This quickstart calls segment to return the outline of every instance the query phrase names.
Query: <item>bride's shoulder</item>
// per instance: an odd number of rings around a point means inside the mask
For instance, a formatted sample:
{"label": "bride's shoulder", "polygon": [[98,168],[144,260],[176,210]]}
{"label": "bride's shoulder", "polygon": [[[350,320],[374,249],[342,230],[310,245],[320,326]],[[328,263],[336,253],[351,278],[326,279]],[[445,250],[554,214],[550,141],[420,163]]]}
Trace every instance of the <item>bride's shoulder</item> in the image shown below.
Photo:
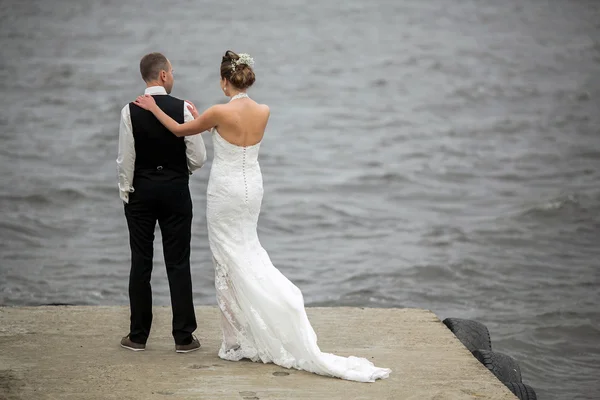
{"label": "bride's shoulder", "polygon": [[268,116],[270,113],[270,109],[268,105],[264,104],[257,103],[258,106],[261,111],[266,113]]}
{"label": "bride's shoulder", "polygon": [[219,114],[219,115],[227,112],[228,109],[227,104],[215,104],[208,108],[207,111],[210,111],[215,114]]}

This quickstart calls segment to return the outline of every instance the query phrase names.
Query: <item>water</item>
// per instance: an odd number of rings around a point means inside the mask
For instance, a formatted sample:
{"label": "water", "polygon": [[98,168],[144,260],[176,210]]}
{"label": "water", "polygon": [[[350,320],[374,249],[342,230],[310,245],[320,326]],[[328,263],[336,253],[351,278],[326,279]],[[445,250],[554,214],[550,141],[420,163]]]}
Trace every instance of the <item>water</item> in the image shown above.
{"label": "water", "polygon": [[[175,67],[174,95],[194,101],[200,109],[224,100],[218,84],[219,59],[226,49],[250,53],[256,61],[257,82],[250,96],[271,106],[272,117],[261,151],[266,194],[258,233],[275,264],[303,290],[308,306],[428,307],[442,318],[450,316],[479,319],[490,328],[494,349],[514,356],[522,366],[524,381],[534,387],[541,399],[600,399],[600,149],[600,3],[592,0],[423,1],[333,1],[325,2],[258,0],[242,5],[237,2],[185,2],[133,1],[5,0],[0,3],[0,124],[2,183],[0,187],[0,305],[35,305],[55,302],[81,304],[126,305],[129,258],[127,229],[116,187],[116,158],[119,109],[144,90],[137,66],[143,53],[163,50]],[[210,163],[191,178],[195,207],[192,262],[196,304],[215,304],[212,272],[203,211]],[[153,286],[155,304],[170,304],[158,231]],[[205,135],[210,158],[212,141]]]}

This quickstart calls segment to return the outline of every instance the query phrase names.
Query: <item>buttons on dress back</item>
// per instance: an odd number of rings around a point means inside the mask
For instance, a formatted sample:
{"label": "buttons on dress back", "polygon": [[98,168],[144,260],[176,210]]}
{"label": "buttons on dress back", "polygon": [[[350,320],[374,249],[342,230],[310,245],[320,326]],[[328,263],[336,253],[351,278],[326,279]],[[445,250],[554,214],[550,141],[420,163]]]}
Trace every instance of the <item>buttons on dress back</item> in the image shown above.
{"label": "buttons on dress back", "polygon": [[245,191],[245,202],[248,203],[248,186],[246,176],[246,172],[245,168],[246,164],[246,155],[247,147],[243,147],[242,167],[242,171],[244,183]]}

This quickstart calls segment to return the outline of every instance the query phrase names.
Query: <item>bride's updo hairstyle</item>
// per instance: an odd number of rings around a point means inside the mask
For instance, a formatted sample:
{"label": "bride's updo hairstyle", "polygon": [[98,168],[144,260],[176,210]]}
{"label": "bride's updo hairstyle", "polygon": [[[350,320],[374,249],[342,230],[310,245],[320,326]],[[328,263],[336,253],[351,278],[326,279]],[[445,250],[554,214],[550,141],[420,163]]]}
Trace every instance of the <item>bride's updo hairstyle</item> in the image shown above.
{"label": "bride's updo hairstyle", "polygon": [[253,60],[246,54],[241,54],[239,55],[232,51],[228,50],[223,57],[220,70],[221,78],[227,79],[234,87],[240,90],[244,90],[252,86],[255,81],[255,75],[251,65],[253,64]]}

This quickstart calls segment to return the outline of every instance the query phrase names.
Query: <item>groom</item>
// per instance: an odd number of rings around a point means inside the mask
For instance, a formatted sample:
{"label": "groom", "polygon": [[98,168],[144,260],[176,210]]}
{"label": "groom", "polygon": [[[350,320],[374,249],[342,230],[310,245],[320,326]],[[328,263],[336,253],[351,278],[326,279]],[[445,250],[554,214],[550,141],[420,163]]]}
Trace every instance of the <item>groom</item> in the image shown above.
{"label": "groom", "polygon": [[[157,221],[163,237],[163,249],[170,291],[173,316],[172,332],[178,354],[200,349],[200,343],[192,334],[197,327],[194,311],[190,267],[190,250],[192,211],[192,204],[188,183],[190,174],[206,162],[206,149],[201,135],[178,138],[170,132],[149,112],[129,102],[121,111],[117,165],[118,169],[118,184],[129,231],[131,254],[131,267],[129,279],[130,319],[130,332],[121,341],[121,347],[135,351],[145,350],[152,323],[152,295],[150,282],[152,269],[154,232]],[[174,81],[172,66],[168,59],[160,53],[149,53],[140,60],[140,70],[142,78],[146,84],[145,94],[151,94],[163,112],[182,124],[194,118],[184,101],[170,96]]]}

